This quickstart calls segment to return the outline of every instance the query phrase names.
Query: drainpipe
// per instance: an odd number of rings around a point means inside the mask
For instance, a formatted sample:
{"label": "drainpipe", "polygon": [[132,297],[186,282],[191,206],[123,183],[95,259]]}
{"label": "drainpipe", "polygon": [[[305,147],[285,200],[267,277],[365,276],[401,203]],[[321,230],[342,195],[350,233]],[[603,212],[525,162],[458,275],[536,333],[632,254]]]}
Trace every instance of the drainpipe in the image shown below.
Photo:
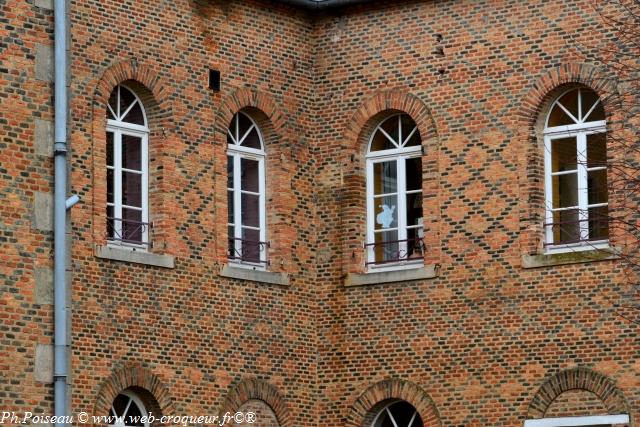
{"label": "drainpipe", "polygon": [[[68,331],[66,266],[67,262],[66,233],[66,220],[67,210],[78,201],[77,195],[67,199],[66,195],[67,183],[67,116],[68,110],[67,87],[67,0],[55,0],[54,11],[55,51],[54,113],[55,118],[54,165],[54,272],[54,408],[56,417],[64,417],[63,421],[68,415],[67,389],[68,367]],[[67,426],[67,422],[57,422],[56,426]]]}

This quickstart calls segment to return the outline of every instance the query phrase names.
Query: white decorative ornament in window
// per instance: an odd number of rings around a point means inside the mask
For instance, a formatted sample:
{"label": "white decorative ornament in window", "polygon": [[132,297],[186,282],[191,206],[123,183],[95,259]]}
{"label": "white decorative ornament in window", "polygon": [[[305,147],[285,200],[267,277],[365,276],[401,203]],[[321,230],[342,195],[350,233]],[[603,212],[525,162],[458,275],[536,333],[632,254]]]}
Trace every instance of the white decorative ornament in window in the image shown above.
{"label": "white decorative ornament in window", "polygon": [[414,121],[406,114],[396,114],[380,122],[374,131],[370,139],[367,157],[367,219],[366,266],[370,268],[388,267],[407,264],[418,264],[423,259],[424,241],[422,204],[422,151],[420,134]]}
{"label": "white decorative ornament in window", "polygon": [[379,411],[370,427],[423,427],[423,422],[417,410],[409,403],[405,401],[396,401],[389,404]]}
{"label": "white decorative ornament in window", "polygon": [[598,95],[590,89],[580,88],[567,91],[555,101],[547,118],[544,134],[545,154],[545,195],[546,203],[545,234],[545,248],[549,251],[590,247],[606,244],[609,237],[608,216],[606,128],[605,112]]}
{"label": "white decorative ornament in window", "polygon": [[149,131],[146,117],[142,103],[135,93],[123,85],[119,85],[113,90],[107,106],[106,149],[107,179],[107,239],[112,244],[124,245],[143,248],[149,246],[148,177],[148,139]]}
{"label": "white decorative ornament in window", "polygon": [[231,262],[264,268],[267,264],[266,219],[265,196],[265,155],[263,139],[259,128],[252,118],[243,112],[238,112],[233,118],[227,132],[227,167],[228,179],[227,183],[228,199],[228,258]]}
{"label": "white decorative ornament in window", "polygon": [[142,401],[137,395],[129,391],[123,391],[115,398],[109,413],[109,427],[148,427],[150,426],[148,414]]}

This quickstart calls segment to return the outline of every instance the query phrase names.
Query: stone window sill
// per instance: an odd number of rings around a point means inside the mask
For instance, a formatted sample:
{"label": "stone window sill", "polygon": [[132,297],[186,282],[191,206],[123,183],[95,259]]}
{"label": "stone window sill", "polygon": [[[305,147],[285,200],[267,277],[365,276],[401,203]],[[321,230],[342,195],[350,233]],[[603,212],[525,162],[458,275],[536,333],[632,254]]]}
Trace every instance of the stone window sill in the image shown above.
{"label": "stone window sill", "polygon": [[261,270],[256,270],[248,268],[237,267],[229,265],[225,265],[220,272],[219,275],[223,277],[248,281],[286,286],[290,285],[289,275],[285,273],[272,272]]}
{"label": "stone window sill", "polygon": [[359,274],[357,273],[348,273],[344,280],[345,287],[353,287],[378,284],[411,281],[435,278],[438,274],[436,265],[427,265],[417,268],[406,269],[389,271],[373,272]]}
{"label": "stone window sill", "polygon": [[114,247],[104,245],[106,246],[96,246],[94,254],[97,258],[147,265],[168,268],[175,268],[175,259],[173,256],[167,255],[156,254],[140,250],[136,250]]}
{"label": "stone window sill", "polygon": [[602,261],[616,259],[620,258],[619,252],[616,248],[608,247],[607,248],[553,253],[526,255],[522,255],[522,267],[526,269],[560,265]]}

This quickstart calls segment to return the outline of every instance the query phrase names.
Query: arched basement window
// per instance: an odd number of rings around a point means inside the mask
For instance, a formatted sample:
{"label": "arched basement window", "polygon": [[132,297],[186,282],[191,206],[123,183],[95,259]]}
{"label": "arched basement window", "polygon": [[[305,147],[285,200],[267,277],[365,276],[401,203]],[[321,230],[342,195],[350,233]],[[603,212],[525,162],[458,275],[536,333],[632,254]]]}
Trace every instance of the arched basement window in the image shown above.
{"label": "arched basement window", "polygon": [[608,216],[606,125],[604,108],[597,94],[588,88],[577,88],[565,92],[554,102],[547,118],[544,134],[545,156],[545,196],[546,200],[545,245],[546,249],[557,249],[582,247],[590,247],[595,244],[606,243],[609,237]]}
{"label": "arched basement window", "polygon": [[423,422],[417,410],[409,403],[405,401],[396,401],[387,405],[379,411],[370,427],[423,427]]}
{"label": "arched basement window", "polygon": [[142,400],[135,394],[127,390],[122,392],[115,398],[109,413],[109,427],[149,427],[148,413]]}
{"label": "arched basement window", "polygon": [[145,247],[149,245],[148,178],[148,144],[149,130],[143,105],[138,96],[124,85],[118,85],[111,94],[107,108],[106,148],[107,180],[107,237],[110,243]]}
{"label": "arched basement window", "polygon": [[263,139],[259,128],[250,116],[242,112],[238,112],[233,118],[229,126],[227,136],[228,147],[227,154],[227,167],[228,179],[227,183],[228,197],[228,234],[229,238],[228,255],[229,261],[257,266],[266,267],[267,260],[266,224],[265,201],[265,155]]}
{"label": "arched basement window", "polygon": [[406,114],[396,114],[382,121],[376,128],[371,136],[367,157],[367,224],[366,263],[367,267],[384,267],[408,264],[417,264],[423,260],[423,249],[422,176],[421,139],[416,123]]}

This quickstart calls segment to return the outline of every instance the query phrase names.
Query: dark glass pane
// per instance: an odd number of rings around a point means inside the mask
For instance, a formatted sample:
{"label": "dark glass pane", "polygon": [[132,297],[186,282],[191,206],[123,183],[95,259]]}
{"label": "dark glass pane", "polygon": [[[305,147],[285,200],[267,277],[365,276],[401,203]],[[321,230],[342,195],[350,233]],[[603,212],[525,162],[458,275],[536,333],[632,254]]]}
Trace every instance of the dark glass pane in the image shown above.
{"label": "dark glass pane", "polygon": [[132,401],[126,414],[125,423],[127,427],[131,426],[140,427],[144,427],[144,423],[141,423],[141,419],[142,414],[139,407]]}
{"label": "dark glass pane", "polygon": [[575,124],[575,121],[568,116],[559,106],[554,106],[549,116],[547,127],[563,126],[566,125]]}
{"label": "dark glass pane", "polygon": [[609,238],[608,215],[608,206],[601,206],[603,207],[591,208],[589,210],[589,238],[592,240],[603,240]]}
{"label": "dark glass pane", "polygon": [[229,134],[228,132],[227,134],[227,144],[229,145],[233,145],[235,144],[234,140]]}
{"label": "dark glass pane", "polygon": [[422,222],[423,213],[422,202],[422,193],[412,193],[406,195],[407,219],[407,226],[416,225],[420,225]]}
{"label": "dark glass pane", "polygon": [[380,417],[378,423],[373,427],[395,427],[395,426],[389,417],[389,416],[385,409],[383,414]]}
{"label": "dark glass pane", "polygon": [[239,247],[239,242],[235,240],[234,235],[235,237],[235,230],[233,226],[229,226],[228,229],[228,242],[229,240],[228,249],[228,255],[230,259],[233,259],[239,257],[239,253],[237,252],[236,248]]}
{"label": "dark glass pane", "polygon": [[588,172],[588,204],[592,204],[605,203],[608,201],[607,180],[607,170],[599,170],[597,171],[592,171]]}
{"label": "dark glass pane", "polygon": [[250,229],[242,228],[242,256],[243,260],[251,262],[259,262],[265,256],[261,256],[265,248],[260,242],[260,235],[259,231]]}
{"label": "dark glass pane", "polygon": [[571,174],[561,175],[552,177],[553,197],[553,208],[563,208],[577,206],[578,204],[578,180],[576,172]]}
{"label": "dark glass pane", "polygon": [[375,223],[375,229],[378,230],[382,229],[395,228],[398,226],[397,219],[398,212],[397,211],[397,195],[392,195],[380,197],[374,199]]}
{"label": "dark glass pane", "polygon": [[606,144],[606,133],[598,133],[596,134],[591,134],[587,135],[587,166],[592,167],[605,166],[607,161]]}
{"label": "dark glass pane", "polygon": [[142,207],[142,175],[137,173],[127,172],[122,172],[122,203],[129,206],[138,207]]}
{"label": "dark glass pane", "polygon": [[569,92],[564,95],[559,99],[559,103],[567,109],[576,120],[579,118],[578,103],[578,89]]}
{"label": "dark glass pane", "polygon": [[418,157],[406,159],[405,167],[406,171],[406,188],[408,191],[415,190],[420,190],[422,187],[422,159]]}
{"label": "dark glass pane", "polygon": [[[109,105],[115,114],[118,114],[118,87],[116,87],[112,92],[109,99]],[[108,116],[106,117],[115,119],[115,117],[109,117],[110,116],[110,112],[108,112]],[[109,110],[108,107],[107,110]]]}
{"label": "dark glass pane", "polygon": [[373,167],[374,181],[374,194],[385,194],[397,192],[397,160],[374,163]]}
{"label": "dark glass pane", "polygon": [[246,133],[253,125],[253,122],[246,115],[242,113],[238,113],[237,115],[239,120],[239,131],[238,138],[242,138]]}
{"label": "dark glass pane", "polygon": [[107,166],[113,166],[114,164],[114,133],[110,132],[107,132],[106,137],[106,162]]}
{"label": "dark glass pane", "polygon": [[592,119],[593,112],[587,116],[587,115],[596,102],[599,102],[599,98],[597,94],[591,90],[582,88],[581,91],[582,115],[582,121],[588,121],[601,120],[599,119]]}
{"label": "dark glass pane", "polygon": [[554,244],[573,243],[580,241],[580,224],[578,214],[579,212],[577,208],[573,210],[569,210],[556,212],[553,213],[553,230]]}
{"label": "dark glass pane", "polygon": [[589,115],[586,120],[587,122],[598,121],[602,121],[606,120],[606,116],[605,111],[601,102],[599,102],[597,106],[594,109]]}
{"label": "dark glass pane", "polygon": [[234,208],[235,210],[234,201],[234,191],[232,190],[228,190],[228,223],[234,223],[234,212],[235,214]]}
{"label": "dark glass pane", "polygon": [[113,239],[114,237],[114,219],[113,221],[114,214],[114,210],[113,206],[107,206],[107,238],[109,239]]}
{"label": "dark glass pane", "polygon": [[405,427],[408,426],[411,420],[416,413],[416,409],[412,405],[405,401],[401,401],[393,404],[388,408],[397,425]]}
{"label": "dark glass pane", "polygon": [[142,144],[142,140],[140,137],[123,134],[122,137],[122,167],[128,169],[141,171],[142,162],[141,154]]}
{"label": "dark glass pane", "polygon": [[257,129],[254,127],[249,133],[243,141],[242,146],[252,148],[259,150],[263,149],[262,148],[259,135]]}
{"label": "dark glass pane", "polygon": [[247,194],[241,194],[241,200],[242,208],[241,217],[242,225],[256,227],[260,227],[259,196],[255,195]]}
{"label": "dark glass pane", "polygon": [[229,188],[233,188],[234,186],[234,158],[231,156],[227,156],[227,187]]}
{"label": "dark glass pane", "polygon": [[375,257],[375,262],[396,261],[399,257],[399,244],[397,243],[398,237],[398,232],[394,230],[395,231],[384,231],[375,233],[374,249]]}
{"label": "dark glass pane", "polygon": [[386,120],[382,123],[380,127],[386,132],[397,145],[399,145],[399,126],[400,116],[395,116]]}
{"label": "dark glass pane", "polygon": [[408,259],[417,258],[424,258],[424,249],[423,242],[421,238],[423,234],[423,230],[424,229],[420,228],[407,229],[407,252],[406,256]]}
{"label": "dark glass pane", "polygon": [[136,99],[132,92],[120,85],[120,110],[119,114],[122,115],[132,104]]}
{"label": "dark glass pane", "polygon": [[137,210],[122,208],[123,217],[122,226],[123,230],[122,234],[123,240],[131,242],[142,242],[143,231],[145,230],[146,225],[142,224],[142,212]]}
{"label": "dark glass pane", "polygon": [[376,131],[372,139],[370,151],[372,152],[397,148],[397,147],[393,145],[389,139],[380,131]]}
{"label": "dark glass pane", "polygon": [[[404,113],[401,117],[402,133],[402,143],[407,146],[418,145],[420,144],[415,144],[415,141],[420,139],[415,137],[418,133],[415,122],[411,119],[412,118]],[[408,140],[412,143],[407,143],[407,139],[411,136],[412,137]]]}
{"label": "dark glass pane", "polygon": [[124,412],[128,403],[130,399],[129,397],[121,394],[119,394],[114,400],[112,407],[115,412],[116,416],[125,416]]}
{"label": "dark glass pane", "polygon": [[114,170],[112,169],[107,169],[107,202],[110,203],[114,203]]}
{"label": "dark glass pane", "polygon": [[577,169],[577,155],[576,138],[574,137],[555,139],[551,141],[552,168],[552,172],[575,170]]}
{"label": "dark glass pane", "polygon": [[241,158],[241,189],[245,191],[259,192],[259,161],[243,158]]}
{"label": "dark glass pane", "polygon": [[139,102],[136,102],[135,104],[123,119],[124,122],[130,123],[143,126],[145,125],[144,113]]}

